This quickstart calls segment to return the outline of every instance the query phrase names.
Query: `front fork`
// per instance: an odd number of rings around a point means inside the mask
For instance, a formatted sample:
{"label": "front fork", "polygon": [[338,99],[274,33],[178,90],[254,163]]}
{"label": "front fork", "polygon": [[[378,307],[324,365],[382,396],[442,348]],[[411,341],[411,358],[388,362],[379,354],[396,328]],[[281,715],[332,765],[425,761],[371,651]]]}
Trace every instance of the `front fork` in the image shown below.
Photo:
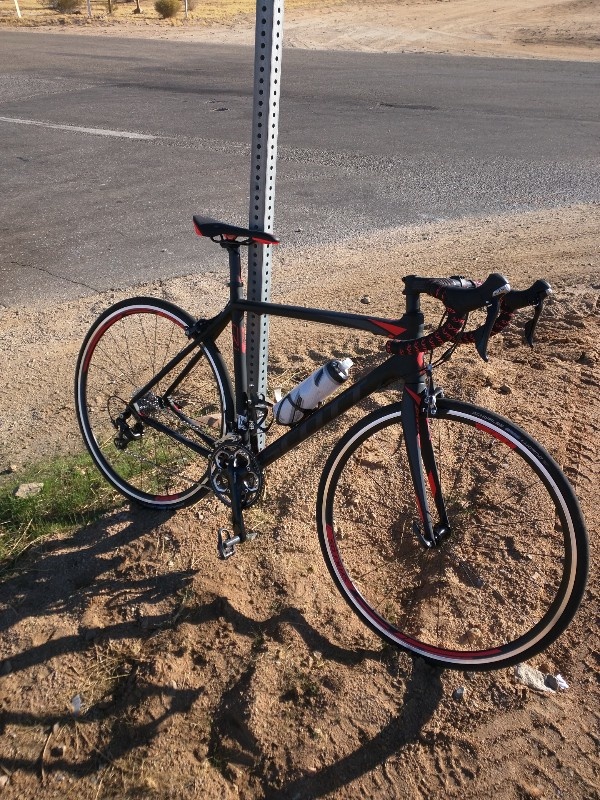
{"label": "front fork", "polygon": [[[435,409],[435,392],[430,379],[427,384],[404,386],[401,403],[401,418],[405,444],[414,490],[419,519],[414,522],[414,530],[421,542],[428,548],[438,546],[451,532],[431,436],[430,421]],[[434,503],[437,521],[433,522],[426,489],[426,480],[429,486],[430,493]]]}

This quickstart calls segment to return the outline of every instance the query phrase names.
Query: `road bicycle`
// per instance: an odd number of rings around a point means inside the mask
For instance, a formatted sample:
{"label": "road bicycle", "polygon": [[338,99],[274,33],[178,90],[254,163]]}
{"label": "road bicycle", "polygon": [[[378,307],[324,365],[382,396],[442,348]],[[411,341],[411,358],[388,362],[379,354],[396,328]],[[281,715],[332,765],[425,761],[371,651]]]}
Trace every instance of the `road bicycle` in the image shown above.
{"label": "road bicycle", "polygon": [[[220,244],[229,257],[229,301],[217,316],[197,319],[166,300],[141,297],[125,300],[104,311],[87,334],[77,361],[75,393],[78,422],[91,457],[105,478],[129,500],[157,509],[180,508],[213,494],[231,510],[231,529],[218,531],[218,554],[225,559],[254,534],[244,524],[244,512],[260,499],[268,466],[374,393],[393,386],[399,399],[364,416],[339,439],[326,461],[318,489],[316,523],[323,556],[337,588],[357,616],[385,641],[443,667],[473,670],[495,669],[528,659],[551,644],[570,623],[583,596],[588,566],[587,534],[578,501],[565,475],[547,451],[513,423],[493,412],[446,396],[434,379],[434,366],[449,359],[458,345],[473,344],[486,361],[489,338],[507,326],[516,310],[530,305],[536,310],[525,331],[530,344],[550,285],[541,280],[525,291],[513,291],[505,277],[492,273],[482,284],[463,278],[403,277],[406,311],[398,320],[244,299],[240,247],[278,244],[274,235],[195,216],[195,232]],[[322,323],[386,337],[386,358],[316,408],[302,408],[301,420],[263,447],[262,437],[272,419],[271,404],[247,382],[244,322],[249,313]],[[420,300],[423,293],[439,299],[446,309],[439,327],[427,335]],[[232,335],[233,383],[216,339],[229,328]],[[485,322],[470,332],[465,328],[470,311],[486,309]],[[433,351],[446,344],[447,350],[434,362]]]}

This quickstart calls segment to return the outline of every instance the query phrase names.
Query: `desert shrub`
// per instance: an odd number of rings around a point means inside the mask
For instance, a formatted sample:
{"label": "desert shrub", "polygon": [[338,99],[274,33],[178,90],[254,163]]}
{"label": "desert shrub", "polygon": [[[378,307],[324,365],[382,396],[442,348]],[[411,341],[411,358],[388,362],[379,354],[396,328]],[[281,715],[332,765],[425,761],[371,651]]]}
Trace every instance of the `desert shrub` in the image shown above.
{"label": "desert shrub", "polygon": [[156,11],[163,19],[175,17],[181,7],[181,0],[155,0],[154,6]]}
{"label": "desert shrub", "polygon": [[83,4],[83,0],[45,0],[44,5],[49,8],[59,13],[66,14],[78,12]]}

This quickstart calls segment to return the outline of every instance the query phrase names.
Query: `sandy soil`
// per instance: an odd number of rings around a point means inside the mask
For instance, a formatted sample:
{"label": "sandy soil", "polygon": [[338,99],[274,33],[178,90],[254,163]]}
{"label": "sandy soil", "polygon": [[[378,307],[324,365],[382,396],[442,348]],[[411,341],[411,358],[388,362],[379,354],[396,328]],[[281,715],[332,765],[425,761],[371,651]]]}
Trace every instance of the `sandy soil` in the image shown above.
{"label": "sandy soil", "polygon": [[[436,671],[386,648],[351,616],[325,569],[314,530],[315,485],[335,431],[289,455],[269,471],[266,496],[252,522],[262,533],[225,564],[215,558],[216,528],[226,517],[212,501],[170,516],[122,508],[93,525],[39,544],[0,585],[0,794],[8,798],[299,798],[495,798],[505,800],[600,797],[598,511],[600,428],[597,420],[600,358],[598,208],[579,207],[398,229],[381,239],[348,242],[326,251],[289,252],[283,244],[275,258],[275,300],[335,308],[342,287],[348,309],[365,312],[361,298],[369,294],[368,314],[396,317],[401,309],[400,278],[406,274],[465,274],[478,278],[498,269],[519,289],[544,276],[556,289],[540,325],[535,351],[522,344],[519,325],[494,341],[487,365],[463,347],[438,377],[449,391],[496,409],[520,422],[558,458],[579,494],[592,539],[591,578],[583,606],[570,629],[532,665],[567,679],[568,691],[540,694],[516,682],[512,669],[478,675]],[[585,59],[598,57],[598,2],[442,0],[438,2],[352,3],[287,4],[287,45]],[[72,385],[74,363],[83,334],[100,311],[132,290],[83,298],[57,307],[1,308],[0,469],[81,447],[74,419]],[[271,322],[271,366],[279,381],[299,377],[342,350],[362,365],[380,350],[381,341],[325,328]],[[248,42],[250,18],[237,15],[224,27],[110,22],[57,26],[55,30]],[[136,291],[170,299],[199,316],[215,311],[223,301],[225,272],[141,286]]]}

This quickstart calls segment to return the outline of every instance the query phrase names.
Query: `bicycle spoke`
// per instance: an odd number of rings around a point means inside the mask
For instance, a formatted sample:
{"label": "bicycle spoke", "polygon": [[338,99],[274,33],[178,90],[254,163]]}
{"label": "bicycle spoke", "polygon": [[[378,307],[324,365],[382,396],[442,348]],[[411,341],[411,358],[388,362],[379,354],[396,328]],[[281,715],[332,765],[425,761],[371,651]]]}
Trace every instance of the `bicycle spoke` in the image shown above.
{"label": "bicycle spoke", "polygon": [[[150,504],[161,505],[170,500],[176,501],[203,488],[207,466],[206,457],[188,448],[165,429],[196,441],[204,426],[201,419],[205,409],[216,416],[221,431],[223,403],[219,381],[212,365],[209,347],[203,346],[203,358],[196,358],[191,351],[186,359],[158,382],[139,401],[140,413],[131,413],[130,398],[149,383],[190,343],[184,332],[189,324],[175,307],[163,301],[146,300],[138,305],[134,301],[116,306],[116,311],[106,313],[111,324],[98,323],[102,333],[95,337],[88,335],[93,347],[85,359],[85,413],[81,404],[82,423],[89,433],[86,440],[101,469],[120,491],[134,499]],[[190,406],[191,415],[197,417],[192,427],[163,403],[162,396],[166,388],[174,386],[172,402],[179,406]],[[206,422],[207,435],[216,440],[215,431]],[[112,423],[129,409],[117,427]],[[151,426],[152,419],[163,425],[164,429]]]}

